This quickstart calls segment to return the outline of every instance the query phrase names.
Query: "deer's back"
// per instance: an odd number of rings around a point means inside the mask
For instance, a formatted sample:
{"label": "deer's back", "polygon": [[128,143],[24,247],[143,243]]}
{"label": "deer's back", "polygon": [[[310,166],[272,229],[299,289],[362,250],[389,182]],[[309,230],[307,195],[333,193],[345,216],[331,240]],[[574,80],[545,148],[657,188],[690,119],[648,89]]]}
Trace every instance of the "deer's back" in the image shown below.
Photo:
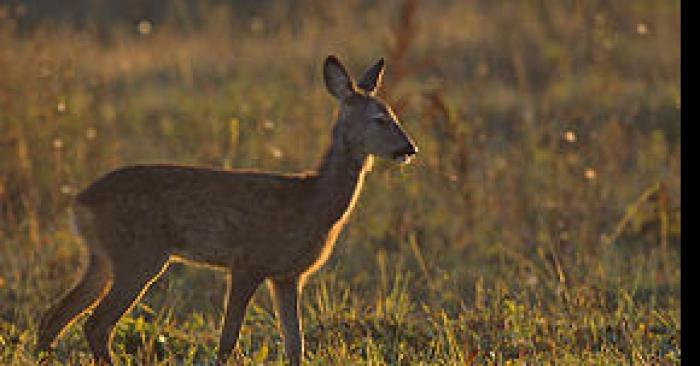
{"label": "deer's back", "polygon": [[238,196],[244,194],[258,194],[263,193],[275,195],[275,192],[286,193],[275,196],[288,197],[304,190],[307,178],[302,175],[297,175],[252,171],[221,170],[208,168],[173,165],[138,165],[120,168],[109,173],[96,181],[76,196],[77,203],[90,206],[113,203],[117,197],[138,196],[154,199],[171,199],[180,192],[186,192],[190,197],[203,195],[214,197]]}

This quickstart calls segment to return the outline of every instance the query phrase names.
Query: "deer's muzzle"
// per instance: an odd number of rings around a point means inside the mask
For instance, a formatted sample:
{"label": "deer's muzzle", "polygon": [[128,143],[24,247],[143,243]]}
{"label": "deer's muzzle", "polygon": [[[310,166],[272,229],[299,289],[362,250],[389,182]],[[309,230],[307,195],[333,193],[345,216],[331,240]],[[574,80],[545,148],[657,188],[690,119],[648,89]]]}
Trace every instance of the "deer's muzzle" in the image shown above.
{"label": "deer's muzzle", "polygon": [[405,146],[405,148],[394,153],[392,157],[394,160],[399,162],[403,164],[409,163],[411,159],[415,156],[418,150],[416,146],[412,144]]}

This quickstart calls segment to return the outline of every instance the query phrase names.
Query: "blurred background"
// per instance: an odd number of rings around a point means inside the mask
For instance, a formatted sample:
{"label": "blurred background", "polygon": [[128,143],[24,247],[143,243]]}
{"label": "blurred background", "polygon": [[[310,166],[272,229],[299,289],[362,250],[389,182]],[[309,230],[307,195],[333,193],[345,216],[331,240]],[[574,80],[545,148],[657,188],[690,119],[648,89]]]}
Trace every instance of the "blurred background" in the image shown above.
{"label": "blurred background", "polygon": [[[586,360],[680,363],[680,1],[650,0],[624,2],[527,0],[514,2],[393,0],[328,2],[317,0],[286,1],[0,0],[0,361],[29,361],[37,315],[76,278],[80,264],[80,247],[67,228],[66,210],[75,194],[100,175],[124,164],[163,162],[292,172],[313,169],[328,145],[335,104],[323,85],[321,66],[327,54],[336,54],[356,76],[382,56],[388,64],[381,96],[391,104],[421,151],[410,167],[380,161],[370,175],[358,205],[328,265],[308,282],[305,309],[310,358],[321,363],[369,362],[396,364],[432,361],[498,363],[507,360]],[[212,359],[225,287],[224,275],[174,265],[120,327],[121,357],[141,358],[149,343],[161,359],[182,359],[174,349],[180,344],[198,359]],[[266,292],[257,294],[249,332],[242,335],[242,348],[264,361],[280,357]],[[61,348],[63,361],[83,362],[88,353],[78,326]],[[323,342],[346,342],[347,354],[339,354],[338,347]],[[146,319],[161,325],[152,329],[134,319]],[[365,335],[329,338],[329,332]],[[176,336],[185,324],[192,338]]]}

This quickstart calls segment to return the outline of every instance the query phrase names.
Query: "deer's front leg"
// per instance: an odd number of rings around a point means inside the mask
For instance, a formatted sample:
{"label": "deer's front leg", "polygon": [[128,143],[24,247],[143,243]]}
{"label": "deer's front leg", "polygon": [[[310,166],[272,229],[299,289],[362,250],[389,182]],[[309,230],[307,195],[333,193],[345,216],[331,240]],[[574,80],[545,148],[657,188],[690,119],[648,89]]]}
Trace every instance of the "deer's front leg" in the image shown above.
{"label": "deer's front leg", "polygon": [[222,331],[217,358],[217,363],[220,365],[225,364],[227,359],[237,342],[240,330],[248,303],[257,288],[264,278],[256,273],[233,271],[231,274],[231,280],[229,284],[229,291]]}
{"label": "deer's front leg", "polygon": [[303,354],[303,338],[301,330],[299,299],[301,292],[301,288],[298,277],[289,279],[276,279],[272,281],[273,298],[278,316],[279,324],[285,343],[285,352],[291,364],[295,366],[299,365]]}

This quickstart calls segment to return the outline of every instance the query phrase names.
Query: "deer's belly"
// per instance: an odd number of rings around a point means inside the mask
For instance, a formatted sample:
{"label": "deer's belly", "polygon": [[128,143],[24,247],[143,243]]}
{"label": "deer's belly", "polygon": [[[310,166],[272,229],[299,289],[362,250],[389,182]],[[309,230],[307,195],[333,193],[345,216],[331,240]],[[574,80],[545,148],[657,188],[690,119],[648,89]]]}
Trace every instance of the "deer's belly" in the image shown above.
{"label": "deer's belly", "polygon": [[239,227],[235,231],[229,226],[208,225],[199,227],[190,226],[182,235],[184,245],[175,246],[172,255],[187,262],[193,262],[216,267],[223,267],[241,270],[249,269],[266,273],[271,277],[307,274],[318,270],[329,258],[342,225],[336,225],[330,229],[311,227],[303,225],[276,225]]}
{"label": "deer's belly", "polygon": [[209,246],[205,245],[183,247],[175,247],[170,254],[175,261],[183,262],[189,264],[211,267],[218,269],[229,269],[238,259],[243,258],[241,248],[231,247],[233,248],[223,248],[215,246]]}

